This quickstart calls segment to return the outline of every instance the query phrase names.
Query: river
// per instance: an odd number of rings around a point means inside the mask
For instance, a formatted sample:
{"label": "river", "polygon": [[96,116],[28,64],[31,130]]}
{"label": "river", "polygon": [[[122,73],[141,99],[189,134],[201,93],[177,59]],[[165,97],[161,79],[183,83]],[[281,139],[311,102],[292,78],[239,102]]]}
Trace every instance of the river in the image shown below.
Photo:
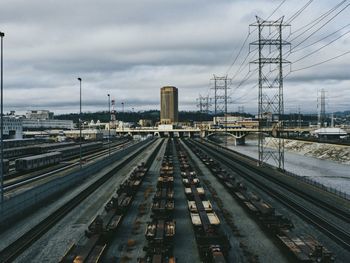
{"label": "river", "polygon": [[[336,189],[340,191],[345,192],[350,195],[350,165],[343,164],[332,161],[327,160],[323,160],[313,157],[306,156],[293,152],[285,151],[285,168],[286,170],[301,176],[311,177],[313,180],[325,185]],[[257,141],[246,141],[246,145],[238,146],[227,146],[229,148],[246,155],[258,159]],[[274,166],[273,160],[272,160],[267,161]]]}

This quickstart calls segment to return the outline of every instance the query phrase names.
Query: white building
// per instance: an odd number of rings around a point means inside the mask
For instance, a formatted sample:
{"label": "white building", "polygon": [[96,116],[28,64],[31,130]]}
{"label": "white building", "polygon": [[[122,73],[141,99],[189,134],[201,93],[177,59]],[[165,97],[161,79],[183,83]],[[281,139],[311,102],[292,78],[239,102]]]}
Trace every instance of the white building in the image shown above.
{"label": "white building", "polygon": [[313,135],[314,135],[319,138],[332,139],[339,139],[347,136],[347,132],[344,130],[340,128],[320,128],[310,133]]}
{"label": "white building", "polygon": [[19,118],[14,117],[10,116],[4,116],[3,119],[3,125],[4,123],[3,131],[3,135],[4,139],[21,139],[22,137],[23,130],[22,125],[22,120]]}
{"label": "white building", "polygon": [[213,121],[214,125],[225,125],[226,121],[228,125],[231,124],[235,124],[239,121],[242,121],[244,118],[240,116],[215,116],[217,117],[213,117]]}
{"label": "white building", "polygon": [[74,125],[72,120],[65,120],[53,119],[54,113],[49,111],[50,110],[29,110],[31,111],[27,111],[25,120],[24,118],[23,121],[23,129],[26,130],[34,130],[55,129],[65,129],[65,130],[74,128]]}
{"label": "white building", "polygon": [[26,116],[27,119],[37,119],[44,120],[53,119],[54,113],[49,111],[50,110],[29,110],[31,111],[27,111]]}

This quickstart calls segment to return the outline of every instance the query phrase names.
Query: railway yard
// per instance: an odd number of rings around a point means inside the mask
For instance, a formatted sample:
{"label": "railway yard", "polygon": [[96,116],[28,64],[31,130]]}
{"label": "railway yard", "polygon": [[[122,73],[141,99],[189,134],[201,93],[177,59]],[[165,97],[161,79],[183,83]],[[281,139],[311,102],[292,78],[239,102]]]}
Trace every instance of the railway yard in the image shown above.
{"label": "railway yard", "polygon": [[276,169],[257,167],[256,161],[206,140],[171,138],[148,139],[140,142],[121,138],[110,143],[103,142],[84,143],[82,147],[83,163],[79,162],[80,146],[74,142],[56,143],[25,141],[20,145],[10,141],[4,154],[8,160],[5,169],[5,202],[2,208],[0,232],[0,262],[137,262],[141,263],[210,262],[347,262],[350,255],[350,201],[282,173]]}

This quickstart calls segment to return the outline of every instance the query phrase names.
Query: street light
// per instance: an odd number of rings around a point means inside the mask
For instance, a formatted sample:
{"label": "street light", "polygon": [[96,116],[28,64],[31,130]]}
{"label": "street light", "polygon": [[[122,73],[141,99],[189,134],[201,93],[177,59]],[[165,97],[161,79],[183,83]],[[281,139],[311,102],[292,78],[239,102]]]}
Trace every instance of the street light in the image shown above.
{"label": "street light", "polygon": [[80,170],[82,167],[82,131],[81,126],[82,118],[81,114],[82,116],[82,79],[79,77],[77,78],[80,84],[80,105],[79,122],[79,128],[80,134],[79,138],[80,150]]}
{"label": "street light", "polygon": [[1,170],[0,168],[1,176],[1,204],[3,204],[4,198],[4,192],[3,194],[4,188],[4,184],[3,186],[4,180],[4,171],[3,166],[4,168],[3,151],[3,39],[5,35],[3,32],[0,32],[1,44],[1,81],[0,79],[1,85],[1,89],[0,93],[1,97],[1,105],[0,116],[1,114],[0,121],[1,128],[0,131],[0,136],[1,156]]}
{"label": "street light", "polygon": [[[122,122],[122,133],[123,131],[124,132],[124,107],[124,102],[121,102],[122,108],[122,114],[123,112],[122,117],[123,115]],[[125,134],[123,132],[123,135],[124,137],[124,135]]]}
{"label": "street light", "polygon": [[111,114],[110,107],[110,94],[107,94],[108,98],[108,107],[109,111],[108,111],[109,113],[108,118],[109,116],[108,120],[109,118],[108,129],[108,142],[109,154],[110,156],[110,126],[111,122],[110,118]]}

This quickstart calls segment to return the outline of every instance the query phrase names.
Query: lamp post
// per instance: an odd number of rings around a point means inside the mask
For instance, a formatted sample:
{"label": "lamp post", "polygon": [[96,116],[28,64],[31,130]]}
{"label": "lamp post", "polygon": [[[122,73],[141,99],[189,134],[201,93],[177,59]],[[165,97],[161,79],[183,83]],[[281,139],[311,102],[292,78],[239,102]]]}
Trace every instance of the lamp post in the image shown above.
{"label": "lamp post", "polygon": [[81,126],[82,118],[81,114],[82,116],[82,80],[79,76],[78,80],[80,85],[80,104],[79,121],[79,136],[80,152],[80,170],[82,167],[82,128]]}
{"label": "lamp post", "polygon": [[110,94],[107,94],[108,98],[108,113],[109,111],[108,115],[109,119],[108,117],[109,121],[108,126],[108,143],[109,155],[110,157],[110,126],[111,122],[110,118],[111,114],[110,107]]}
{"label": "lamp post", "polygon": [[[123,116],[122,121],[122,133],[123,131],[124,132],[124,107],[124,102],[121,103],[122,107],[122,111],[123,115],[121,116]],[[123,135],[124,137],[124,135],[125,134],[123,132]]]}
{"label": "lamp post", "polygon": [[4,184],[3,186],[4,179],[4,171],[3,166],[4,168],[3,155],[3,39],[5,35],[3,32],[0,32],[1,44],[1,81],[0,79],[1,85],[1,89],[0,93],[1,97],[1,105],[0,116],[1,114],[0,121],[1,128],[0,131],[0,135],[1,159],[1,167],[0,171],[1,175],[1,204],[3,204],[4,199],[4,195],[3,190],[4,192]]}

